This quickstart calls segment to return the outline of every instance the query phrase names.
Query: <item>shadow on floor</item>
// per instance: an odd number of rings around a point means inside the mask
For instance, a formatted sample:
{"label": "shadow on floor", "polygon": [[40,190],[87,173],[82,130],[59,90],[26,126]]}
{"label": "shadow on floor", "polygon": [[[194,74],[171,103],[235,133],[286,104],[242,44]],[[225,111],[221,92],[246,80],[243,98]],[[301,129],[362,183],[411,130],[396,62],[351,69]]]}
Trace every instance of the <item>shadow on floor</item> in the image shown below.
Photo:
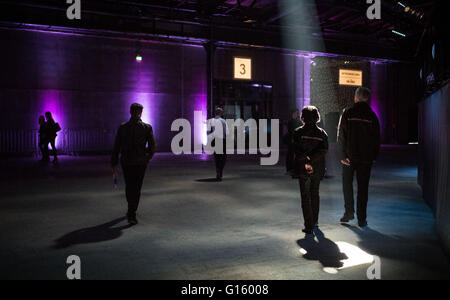
{"label": "shadow on floor", "polygon": [[86,228],[74,231],[63,236],[54,241],[56,244],[52,247],[55,249],[61,249],[70,247],[79,244],[87,244],[100,242],[112,240],[119,238],[123,233],[122,231],[131,227],[131,225],[126,225],[118,227],[112,227],[127,219],[124,217],[122,217],[100,225],[94,227]]}
{"label": "shadow on floor", "polygon": [[196,180],[196,182],[209,183],[219,182],[219,180],[215,178],[210,178],[206,179],[200,179]]}
{"label": "shadow on floor", "polygon": [[339,268],[343,266],[342,260],[349,258],[345,254],[341,252],[338,246],[332,241],[326,238],[322,231],[317,228],[314,231],[314,233],[317,238],[317,241],[313,235],[308,235],[303,239],[297,241],[297,244],[307,252],[302,256],[308,260],[314,260],[318,261],[325,267]]}

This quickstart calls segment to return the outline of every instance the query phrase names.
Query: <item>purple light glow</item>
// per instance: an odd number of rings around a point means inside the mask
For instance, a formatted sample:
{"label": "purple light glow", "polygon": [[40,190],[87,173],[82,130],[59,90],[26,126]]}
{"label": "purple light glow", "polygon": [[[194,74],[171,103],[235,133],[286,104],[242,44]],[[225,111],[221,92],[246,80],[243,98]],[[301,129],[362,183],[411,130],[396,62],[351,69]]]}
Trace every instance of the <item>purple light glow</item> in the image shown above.
{"label": "purple light glow", "polygon": [[297,67],[299,71],[297,76],[298,80],[297,85],[299,87],[296,97],[297,101],[296,106],[300,109],[304,106],[310,105],[310,97],[311,75],[311,55],[297,55]]}
{"label": "purple light glow", "polygon": [[159,126],[159,120],[156,118],[158,102],[156,98],[158,96],[153,91],[152,79],[153,77],[152,66],[150,60],[143,60],[141,53],[136,56],[136,63],[130,65],[133,74],[132,79],[134,83],[133,92],[126,95],[127,99],[123,102],[128,106],[125,109],[127,118],[129,118],[129,107],[134,103],[139,103],[144,107],[141,119],[144,122],[152,125],[156,137]]}
{"label": "purple light glow", "polygon": [[198,95],[197,98],[194,109],[197,112],[202,112],[200,113],[195,113],[194,122],[194,143],[197,144],[207,145],[207,95]]}
{"label": "purple light glow", "polygon": [[[66,124],[63,111],[62,99],[60,97],[60,92],[56,90],[46,90],[39,93],[37,101],[38,104],[36,118],[34,119],[38,120],[38,117],[45,114],[45,112],[51,112],[53,117],[54,121],[58,123],[62,129],[62,130],[66,129]],[[56,141],[56,147],[59,148],[62,144],[62,132],[59,132]]]}
{"label": "purple light glow", "polygon": [[384,119],[383,108],[380,94],[384,87],[382,84],[382,80],[384,73],[385,68],[383,64],[378,64],[375,62],[371,62],[371,70],[370,68],[371,76],[371,81],[370,85],[371,93],[371,98],[370,105],[373,110],[377,116],[380,122],[381,132],[381,136],[384,137],[383,129]]}

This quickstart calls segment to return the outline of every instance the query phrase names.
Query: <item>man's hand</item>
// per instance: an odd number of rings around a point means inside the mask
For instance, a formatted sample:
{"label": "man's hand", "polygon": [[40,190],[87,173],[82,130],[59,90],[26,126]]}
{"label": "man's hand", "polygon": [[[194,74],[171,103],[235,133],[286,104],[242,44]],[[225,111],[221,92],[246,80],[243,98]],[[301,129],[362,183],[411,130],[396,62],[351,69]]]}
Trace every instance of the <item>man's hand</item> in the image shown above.
{"label": "man's hand", "polygon": [[117,175],[118,173],[118,166],[113,166],[112,169],[113,174]]}
{"label": "man's hand", "polygon": [[313,167],[309,164],[305,164],[305,168],[307,172],[307,174],[312,174],[314,172]]}
{"label": "man's hand", "polygon": [[350,159],[348,158],[344,159],[346,160],[341,160],[341,163],[347,166],[350,166],[351,164]]}

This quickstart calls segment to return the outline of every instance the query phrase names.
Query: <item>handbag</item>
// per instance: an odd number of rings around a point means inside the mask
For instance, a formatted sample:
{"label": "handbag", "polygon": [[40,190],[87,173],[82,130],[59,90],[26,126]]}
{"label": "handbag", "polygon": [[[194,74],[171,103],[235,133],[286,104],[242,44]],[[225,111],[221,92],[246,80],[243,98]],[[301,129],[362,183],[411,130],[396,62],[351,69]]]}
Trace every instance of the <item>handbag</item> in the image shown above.
{"label": "handbag", "polygon": [[57,132],[61,131],[61,127],[60,127],[59,123],[55,123],[54,127],[54,131]]}

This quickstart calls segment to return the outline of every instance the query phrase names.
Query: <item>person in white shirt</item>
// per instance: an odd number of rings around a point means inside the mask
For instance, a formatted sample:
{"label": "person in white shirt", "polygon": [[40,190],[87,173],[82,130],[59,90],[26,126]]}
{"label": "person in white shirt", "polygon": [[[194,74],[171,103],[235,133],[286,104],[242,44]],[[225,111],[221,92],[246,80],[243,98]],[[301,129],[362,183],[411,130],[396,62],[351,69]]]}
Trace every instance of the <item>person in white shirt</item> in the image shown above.
{"label": "person in white shirt", "polygon": [[[222,181],[223,175],[223,171],[227,160],[226,147],[226,138],[228,131],[226,122],[223,118],[224,112],[222,108],[217,108],[215,112],[215,118],[211,120],[212,135],[214,136],[213,147],[217,140],[222,140],[223,147],[221,153],[214,153],[215,162],[216,168],[216,178],[218,181]],[[219,129],[222,128],[222,130]]]}

